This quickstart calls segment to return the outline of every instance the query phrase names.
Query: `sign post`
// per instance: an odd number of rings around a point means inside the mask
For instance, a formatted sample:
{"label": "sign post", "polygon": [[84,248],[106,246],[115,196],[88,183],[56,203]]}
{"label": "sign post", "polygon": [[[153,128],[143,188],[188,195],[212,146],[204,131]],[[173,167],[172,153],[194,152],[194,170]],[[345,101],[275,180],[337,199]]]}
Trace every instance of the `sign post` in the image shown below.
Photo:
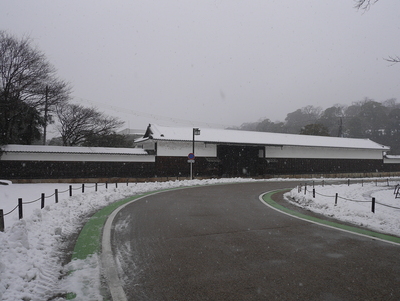
{"label": "sign post", "polygon": [[189,153],[188,156],[188,162],[190,165],[190,178],[192,181],[193,177],[193,164],[195,161],[195,155],[193,153]]}

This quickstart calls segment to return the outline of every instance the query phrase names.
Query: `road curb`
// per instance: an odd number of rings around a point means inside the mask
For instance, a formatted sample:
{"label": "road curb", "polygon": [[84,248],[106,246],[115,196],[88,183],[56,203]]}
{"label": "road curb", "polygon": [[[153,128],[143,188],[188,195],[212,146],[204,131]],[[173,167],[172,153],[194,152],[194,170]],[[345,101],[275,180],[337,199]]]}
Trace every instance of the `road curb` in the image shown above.
{"label": "road curb", "polygon": [[[80,232],[75,244],[71,259],[71,261],[76,260],[83,260],[95,254],[101,254],[101,252],[103,229],[105,225],[111,214],[118,209],[131,202],[135,201],[139,199],[155,193],[154,191],[146,193],[138,195],[134,195],[121,200],[115,202],[101,209],[91,216],[89,220],[85,224]],[[66,296],[66,300],[74,300],[76,297],[75,293],[69,292]],[[75,271],[70,271],[71,274]]]}

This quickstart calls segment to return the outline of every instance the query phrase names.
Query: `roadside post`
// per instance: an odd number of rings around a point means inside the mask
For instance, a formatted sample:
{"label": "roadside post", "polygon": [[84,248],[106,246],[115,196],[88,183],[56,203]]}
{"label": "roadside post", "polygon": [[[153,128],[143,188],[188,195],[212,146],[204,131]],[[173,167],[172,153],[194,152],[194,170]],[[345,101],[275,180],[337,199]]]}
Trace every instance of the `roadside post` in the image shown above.
{"label": "roadside post", "polygon": [[193,177],[193,165],[195,162],[195,157],[193,153],[189,153],[188,156],[188,161],[187,161],[190,165],[190,178],[192,181]]}
{"label": "roadside post", "polygon": [[372,201],[371,210],[372,213],[375,213],[375,197],[372,197]]}
{"label": "roadside post", "polygon": [[23,217],[23,207],[22,198],[18,198],[18,207],[19,215],[19,219],[22,219]]}
{"label": "roadside post", "polygon": [[4,232],[4,226],[5,228],[4,223],[4,214],[3,209],[0,209],[0,232]]}
{"label": "roadside post", "polygon": [[195,162],[194,158],[195,160],[195,137],[196,135],[200,135],[200,129],[198,128],[193,128],[192,135],[192,154],[191,152],[188,156],[188,162],[190,165],[190,179],[193,180],[193,163]]}

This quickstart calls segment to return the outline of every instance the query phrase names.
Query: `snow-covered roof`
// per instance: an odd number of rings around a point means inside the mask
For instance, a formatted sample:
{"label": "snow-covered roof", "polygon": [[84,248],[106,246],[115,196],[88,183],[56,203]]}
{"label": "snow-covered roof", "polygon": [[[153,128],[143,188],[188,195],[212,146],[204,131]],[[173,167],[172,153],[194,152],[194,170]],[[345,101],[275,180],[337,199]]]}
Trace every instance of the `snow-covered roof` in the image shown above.
{"label": "snow-covered roof", "polygon": [[388,159],[393,159],[400,160],[400,155],[388,155],[386,153],[384,157]]}
{"label": "snow-covered roof", "polygon": [[[248,145],[293,146],[318,147],[346,148],[367,149],[375,149],[385,151],[390,150],[389,147],[382,145],[368,139],[348,138],[304,135],[286,134],[279,133],[261,132],[217,129],[205,128],[200,128],[200,135],[195,135],[195,141],[200,142],[204,142],[220,144],[243,144]],[[168,127],[150,124],[143,138],[135,140],[135,142],[141,142],[148,139],[170,141],[193,141],[193,128],[183,127]]]}
{"label": "snow-covered roof", "polygon": [[147,155],[148,153],[144,150],[140,148],[121,148],[99,147],[82,147],[58,146],[36,145],[20,145],[8,144],[10,145],[1,146],[1,148],[4,152],[33,153],[54,153],[77,154],[98,154],[121,155]]}

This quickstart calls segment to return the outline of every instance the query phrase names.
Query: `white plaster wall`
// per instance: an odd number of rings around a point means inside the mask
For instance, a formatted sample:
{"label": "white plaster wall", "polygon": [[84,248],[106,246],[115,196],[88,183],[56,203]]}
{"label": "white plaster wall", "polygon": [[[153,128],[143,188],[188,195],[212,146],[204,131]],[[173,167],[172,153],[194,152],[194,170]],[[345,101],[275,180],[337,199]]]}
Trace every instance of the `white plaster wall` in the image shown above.
{"label": "white plaster wall", "polygon": [[5,153],[1,156],[0,160],[9,161],[85,161],[108,162],[155,162],[155,156],[151,155],[118,155],[96,154],[70,154],[48,153],[12,153],[8,152],[10,153]]}
{"label": "white plaster wall", "polygon": [[265,146],[266,152],[266,158],[305,158],[328,159],[382,159],[383,155],[383,151],[377,150],[354,149],[334,148],[315,147],[287,146],[279,147],[281,146]]}
{"label": "white plaster wall", "polygon": [[157,143],[152,140],[147,140],[149,141],[145,141],[141,143],[137,143],[136,146],[145,150],[155,150],[155,144]]}
{"label": "white plaster wall", "polygon": [[[157,141],[157,156],[173,156],[171,157],[177,156],[182,157],[182,156],[186,157],[190,153],[192,153],[193,149],[193,144],[190,142],[185,142],[163,141]],[[217,157],[217,148],[215,144],[206,144],[203,142],[195,142],[195,157]]]}

